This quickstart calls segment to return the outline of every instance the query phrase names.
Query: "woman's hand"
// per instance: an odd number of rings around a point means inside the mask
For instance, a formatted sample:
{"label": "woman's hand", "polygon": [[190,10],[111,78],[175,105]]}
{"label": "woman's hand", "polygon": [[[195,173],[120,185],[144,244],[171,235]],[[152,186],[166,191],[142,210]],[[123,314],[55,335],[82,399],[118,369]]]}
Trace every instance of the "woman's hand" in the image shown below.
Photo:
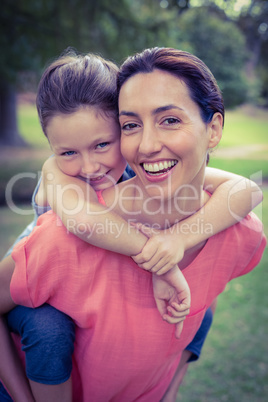
{"label": "woman's hand", "polygon": [[134,225],[144,234],[148,237],[148,240],[140,253],[135,256],[132,256],[133,260],[143,269],[159,275],[163,275],[181,261],[184,255],[185,249],[183,241],[183,237],[179,235],[178,226],[174,226],[169,229],[163,230],[158,230],[139,223]]}
{"label": "woman's hand", "polygon": [[176,329],[175,333],[176,339],[180,337],[183,327],[183,323],[190,310],[191,298],[189,286],[184,276],[178,267],[174,266],[168,273],[160,276],[153,274],[153,290],[156,303],[159,312],[164,320],[171,324],[176,324]]}

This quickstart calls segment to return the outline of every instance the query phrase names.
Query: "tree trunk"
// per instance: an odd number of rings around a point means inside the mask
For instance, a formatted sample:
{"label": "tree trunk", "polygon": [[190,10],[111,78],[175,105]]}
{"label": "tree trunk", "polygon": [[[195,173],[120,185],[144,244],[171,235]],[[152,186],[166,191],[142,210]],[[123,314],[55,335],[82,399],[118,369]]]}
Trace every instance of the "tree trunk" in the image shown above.
{"label": "tree trunk", "polygon": [[6,82],[1,82],[0,85],[0,146],[12,146],[16,147],[21,146],[27,146],[27,144],[20,135],[18,129],[17,116],[16,93],[14,87],[10,83]]}

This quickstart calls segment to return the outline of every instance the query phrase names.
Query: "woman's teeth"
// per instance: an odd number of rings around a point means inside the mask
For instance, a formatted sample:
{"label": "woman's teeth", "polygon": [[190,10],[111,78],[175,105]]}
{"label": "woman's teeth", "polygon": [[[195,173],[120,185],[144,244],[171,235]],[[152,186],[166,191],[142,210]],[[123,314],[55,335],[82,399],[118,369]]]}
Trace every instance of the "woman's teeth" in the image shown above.
{"label": "woman's teeth", "polygon": [[153,173],[156,174],[162,174],[164,173],[177,164],[178,161],[176,160],[169,161],[171,160],[167,161],[163,161],[158,163],[143,163],[143,167],[145,171],[151,174]]}

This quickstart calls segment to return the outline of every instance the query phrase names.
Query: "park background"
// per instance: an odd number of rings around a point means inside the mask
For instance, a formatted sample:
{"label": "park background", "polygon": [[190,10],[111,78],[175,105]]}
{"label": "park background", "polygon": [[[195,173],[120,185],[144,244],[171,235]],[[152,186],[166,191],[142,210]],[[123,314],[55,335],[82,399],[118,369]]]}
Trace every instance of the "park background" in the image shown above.
{"label": "park background", "polygon": [[[0,43],[1,47],[0,70],[0,257],[2,257],[15,238],[32,219],[30,199],[44,160],[51,154],[47,141],[41,131],[35,107],[35,95],[37,83],[45,66],[70,46],[80,52],[95,52],[120,64],[127,56],[146,47],[161,46],[175,47],[192,52],[205,61],[216,77],[224,96],[226,108],[226,118],[223,138],[217,150],[212,154],[210,165],[244,175],[256,181],[264,191],[264,201],[255,211],[263,221],[265,231],[268,236],[268,22],[268,1],[262,0],[134,0],[2,0],[0,14]],[[232,281],[220,297],[213,325],[204,347],[203,355],[199,362],[192,364],[176,401],[195,402],[229,401],[234,402],[259,402],[268,400],[268,348],[267,344],[268,316],[267,276],[268,252],[266,248],[262,261],[250,275]],[[12,198],[7,200],[7,190],[12,182]]]}

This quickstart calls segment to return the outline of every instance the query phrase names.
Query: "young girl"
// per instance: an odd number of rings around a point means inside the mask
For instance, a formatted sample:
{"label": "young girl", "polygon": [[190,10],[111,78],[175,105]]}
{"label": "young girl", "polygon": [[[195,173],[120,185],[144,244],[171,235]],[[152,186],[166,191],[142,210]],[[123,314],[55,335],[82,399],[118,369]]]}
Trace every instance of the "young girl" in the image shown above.
{"label": "young girl", "polygon": [[[212,215],[217,196],[224,208],[223,196],[227,199],[226,190],[239,182],[244,186],[247,181],[241,182],[241,178],[216,172],[216,178],[213,178],[214,171],[208,172],[213,183],[222,184],[199,214],[184,221],[184,231],[174,230],[178,225],[170,229],[160,230],[149,239],[109,209],[99,204],[94,191],[103,190],[117,183],[121,177],[126,164],[120,152],[115,81],[117,68],[112,64],[92,55],[83,57],[65,57],[52,64],[45,72],[39,86],[37,101],[38,112],[43,129],[47,136],[55,156],[47,161],[44,167],[43,181],[40,189],[35,198],[42,212],[48,209],[48,204],[57,212],[69,231],[92,244],[130,256],[144,269],[163,274],[168,271],[184,257],[184,251],[236,221],[226,208],[221,210],[226,220],[224,224],[216,215]],[[251,190],[257,191],[257,186],[247,187],[238,193],[239,199],[231,200],[234,215],[240,213],[241,219],[251,207]],[[187,313],[188,298],[182,311],[176,303],[167,309],[172,316],[166,314],[165,304],[155,293],[156,302],[165,319],[170,323],[178,322]],[[213,230],[191,234],[191,227],[202,218],[203,228],[208,223],[214,225]],[[49,386],[54,398],[66,400],[70,397],[70,387],[66,392],[59,388]],[[32,384],[36,400],[40,400],[40,388],[42,396],[51,400],[51,395],[43,394],[43,388]],[[94,230],[95,226],[110,229],[110,234]],[[185,286],[183,275],[175,284],[180,291],[181,285]],[[84,193],[80,191],[81,185],[90,199],[84,198]],[[119,228],[114,237],[111,228]],[[245,210],[241,210],[242,199],[245,203]],[[19,398],[22,402],[22,396],[17,387]],[[23,314],[33,314],[27,312],[23,309]],[[37,313],[42,317],[42,309]],[[85,230],[80,230],[82,223]],[[44,383],[51,383],[45,378]],[[13,266],[8,271],[12,272]]]}

